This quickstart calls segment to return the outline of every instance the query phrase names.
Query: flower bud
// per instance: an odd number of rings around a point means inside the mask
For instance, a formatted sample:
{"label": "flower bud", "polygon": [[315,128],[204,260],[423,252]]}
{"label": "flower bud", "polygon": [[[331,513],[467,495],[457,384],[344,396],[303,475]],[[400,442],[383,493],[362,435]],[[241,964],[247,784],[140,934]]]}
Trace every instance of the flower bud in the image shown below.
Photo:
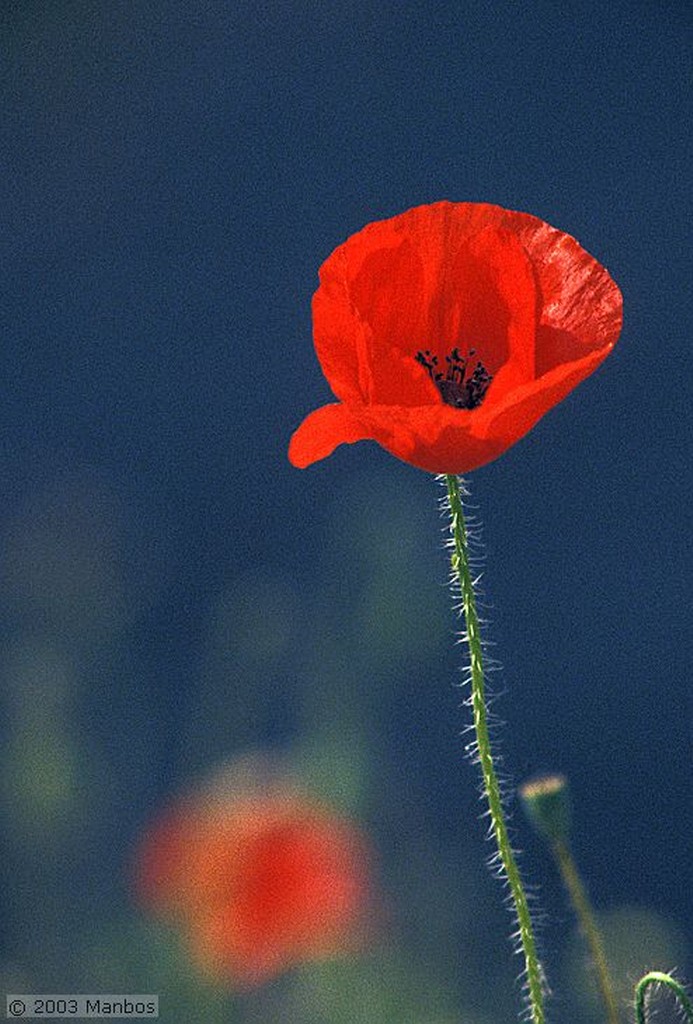
{"label": "flower bud", "polygon": [[567,780],[562,775],[545,775],[529,781],[520,786],[519,793],[527,815],[538,831],[551,841],[561,840],[567,841],[571,818],[569,792]]}

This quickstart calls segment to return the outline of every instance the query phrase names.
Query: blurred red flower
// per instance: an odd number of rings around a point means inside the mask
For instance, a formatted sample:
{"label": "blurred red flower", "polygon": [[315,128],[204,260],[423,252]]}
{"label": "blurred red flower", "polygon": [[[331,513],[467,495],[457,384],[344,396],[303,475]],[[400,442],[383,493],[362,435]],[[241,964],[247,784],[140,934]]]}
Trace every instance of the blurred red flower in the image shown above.
{"label": "blurred red flower", "polygon": [[571,237],[533,216],[487,204],[438,202],[365,227],[336,249],[320,268],[320,285],[313,299],[314,343],[323,371],[339,402],[321,407],[306,418],[290,440],[289,459],[300,469],[331,454],[337,445],[370,438],[405,462],[434,473],[463,473],[493,460],[528,432],[536,422],[600,364],[619,337],[622,319],[622,295],[606,270]]}
{"label": "blurred red flower", "polygon": [[137,892],[143,905],[156,914],[179,918],[187,932],[194,959],[209,975],[229,981],[239,988],[253,987],[301,961],[326,958],[359,949],[367,939],[373,910],[370,849],[358,828],[285,782],[249,786],[246,792],[212,790],[182,801],[161,816],[146,833],[138,849],[135,866]]}

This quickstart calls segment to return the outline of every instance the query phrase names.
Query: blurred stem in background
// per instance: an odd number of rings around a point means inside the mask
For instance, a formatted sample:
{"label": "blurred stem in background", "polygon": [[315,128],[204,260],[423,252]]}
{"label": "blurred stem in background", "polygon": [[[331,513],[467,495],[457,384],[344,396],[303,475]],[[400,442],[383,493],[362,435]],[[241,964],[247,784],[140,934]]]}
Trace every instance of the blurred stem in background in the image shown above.
{"label": "blurred stem in background", "polygon": [[445,475],[450,513],[453,551],[451,561],[455,580],[459,583],[466,626],[466,638],[470,659],[469,676],[477,752],[482,773],[484,790],[488,804],[492,831],[496,840],[500,864],[508,885],[517,916],[519,937],[525,962],[526,984],[532,1024],[544,1024],[542,972],[538,957],[528,903],[507,830],[498,778],[495,769],[489,736],[481,635],[469,558],[467,528],[464,515],[462,497],[467,495],[462,482],[456,475]]}
{"label": "blurred stem in background", "polygon": [[586,890],[583,884],[570,848],[569,837],[571,815],[567,780],[559,775],[550,775],[525,783],[519,791],[529,818],[539,831],[549,842],[589,949],[590,956],[595,969],[599,989],[605,1009],[608,1024],[619,1024],[619,1012],[602,940]]}
{"label": "blurred stem in background", "polygon": [[619,1024],[619,1014],[602,940],[585,888],[578,873],[576,865],[568,844],[557,839],[553,844],[553,852],[588,946],[596,973],[598,985],[606,1013],[608,1024]]}
{"label": "blurred stem in background", "polygon": [[635,1012],[637,1024],[646,1024],[647,1019],[645,1010],[647,989],[653,986],[665,985],[674,993],[681,1007],[688,1022],[693,1022],[693,1005],[684,988],[677,980],[670,975],[659,971],[651,971],[639,980],[635,989]]}

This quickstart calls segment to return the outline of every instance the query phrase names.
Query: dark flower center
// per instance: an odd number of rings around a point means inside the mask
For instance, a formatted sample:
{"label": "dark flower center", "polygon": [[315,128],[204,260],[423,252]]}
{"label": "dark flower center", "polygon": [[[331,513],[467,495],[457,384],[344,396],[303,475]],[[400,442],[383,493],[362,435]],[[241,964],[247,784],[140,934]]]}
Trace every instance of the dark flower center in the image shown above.
{"label": "dark flower center", "polygon": [[493,378],[487,371],[481,361],[477,361],[476,365],[470,375],[466,377],[469,359],[477,353],[472,348],[464,358],[456,346],[445,358],[447,369],[444,375],[440,369],[438,357],[429,350],[418,351],[415,357],[416,361],[425,368],[438,390],[445,404],[461,409],[474,409],[481,404]]}

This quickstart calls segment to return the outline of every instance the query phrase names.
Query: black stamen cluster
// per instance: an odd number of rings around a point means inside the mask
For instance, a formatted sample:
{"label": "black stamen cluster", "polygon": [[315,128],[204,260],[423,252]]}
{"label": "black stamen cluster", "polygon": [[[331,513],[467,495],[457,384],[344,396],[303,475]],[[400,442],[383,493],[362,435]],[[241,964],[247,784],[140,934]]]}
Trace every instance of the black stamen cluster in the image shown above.
{"label": "black stamen cluster", "polygon": [[445,404],[462,409],[474,409],[481,404],[493,378],[479,360],[470,376],[465,380],[469,358],[477,353],[471,348],[466,358],[461,355],[459,350],[456,346],[445,358],[447,369],[445,375],[438,368],[439,362],[438,357],[429,350],[418,351],[415,357],[416,361],[425,368],[438,390]]}

